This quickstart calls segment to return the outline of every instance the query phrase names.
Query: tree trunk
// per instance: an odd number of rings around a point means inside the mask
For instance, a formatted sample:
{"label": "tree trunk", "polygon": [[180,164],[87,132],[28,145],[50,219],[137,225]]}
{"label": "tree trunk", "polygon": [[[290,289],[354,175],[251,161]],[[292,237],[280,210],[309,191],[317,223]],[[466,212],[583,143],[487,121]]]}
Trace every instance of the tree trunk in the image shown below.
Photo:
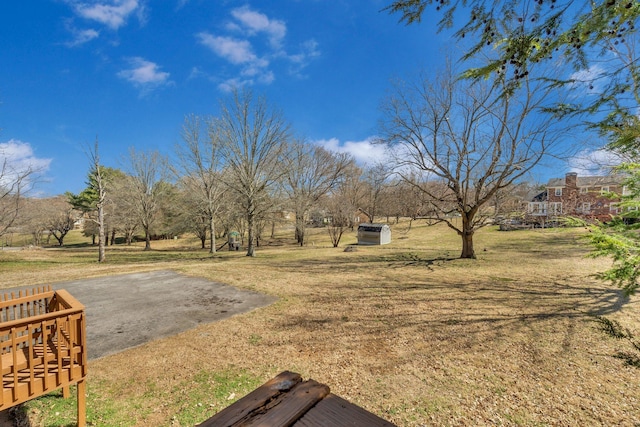
{"label": "tree trunk", "polygon": [[296,214],[296,226],[295,233],[296,241],[301,247],[304,246],[305,228],[304,219],[304,215]]}
{"label": "tree trunk", "polygon": [[151,250],[151,245],[150,243],[151,239],[150,232],[148,227],[144,227],[145,233],[145,246],[144,250]]}
{"label": "tree trunk", "polygon": [[460,258],[472,259],[476,259],[473,243],[473,239],[474,231],[469,225],[471,219],[463,215],[462,218],[463,223],[462,226],[462,231],[459,233],[462,239],[462,250]]}
{"label": "tree trunk", "polygon": [[210,215],[209,218],[210,223],[209,225],[211,236],[210,235],[210,240],[211,246],[210,253],[216,253],[216,246],[215,227],[215,223],[213,215]]}
{"label": "tree trunk", "polygon": [[254,218],[253,213],[248,213],[247,218],[248,236],[247,251],[246,256],[255,257],[255,249],[254,242],[255,238],[254,233],[255,235],[255,229]]}
{"label": "tree trunk", "polygon": [[111,245],[114,245],[115,243],[115,239],[117,232],[116,228],[115,230],[114,228],[111,232]]}
{"label": "tree trunk", "polygon": [[105,262],[106,258],[105,243],[105,237],[104,214],[104,209],[101,202],[98,208],[98,235],[99,257],[98,262]]}
{"label": "tree trunk", "polygon": [[61,232],[60,237],[54,232],[50,233],[53,234],[54,237],[57,241],[58,242],[58,246],[62,247],[63,245],[63,240],[65,235],[62,233]]}

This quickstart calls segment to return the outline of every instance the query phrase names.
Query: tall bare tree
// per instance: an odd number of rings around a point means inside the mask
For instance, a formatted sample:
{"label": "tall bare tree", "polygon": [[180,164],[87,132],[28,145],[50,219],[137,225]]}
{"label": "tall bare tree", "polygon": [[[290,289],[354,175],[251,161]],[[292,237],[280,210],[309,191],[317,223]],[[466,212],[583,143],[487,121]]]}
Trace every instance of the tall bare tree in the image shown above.
{"label": "tall bare tree", "polygon": [[134,213],[145,233],[145,250],[151,250],[151,243],[152,228],[157,218],[160,206],[160,201],[167,189],[166,183],[167,175],[166,162],[159,152],[154,150],[146,151],[136,151],[133,147],[129,149],[128,164],[128,178],[125,185],[128,187],[127,192],[132,198],[133,208]]}
{"label": "tall bare tree", "polygon": [[105,213],[107,200],[109,183],[119,172],[111,168],[107,168],[100,164],[99,147],[97,138],[94,147],[86,150],[90,163],[90,168],[88,176],[87,188],[77,195],[69,193],[66,194],[69,202],[77,209],[83,212],[86,220],[94,222],[97,226],[98,238],[98,262],[106,262],[106,224]]}
{"label": "tall bare tree", "polygon": [[[178,184],[179,191],[178,196],[178,204],[181,208],[178,219],[182,224],[185,229],[194,233],[201,243],[201,248],[205,249],[211,225],[209,212],[205,203],[204,204],[199,191],[199,183],[190,177],[182,177]],[[211,243],[215,245],[215,235]],[[215,249],[209,253],[215,253]]]}
{"label": "tall bare tree", "polygon": [[124,173],[118,173],[111,177],[109,184],[110,191],[107,199],[107,203],[110,219],[109,223],[121,233],[125,239],[126,244],[130,245],[136,232],[141,225],[137,214],[136,207],[135,187],[130,184],[130,177]]}
{"label": "tall bare tree", "polygon": [[216,236],[215,219],[219,211],[222,197],[226,188],[221,177],[221,159],[219,155],[220,144],[215,122],[207,123],[206,134],[203,135],[204,127],[204,119],[195,115],[190,115],[185,118],[182,130],[182,143],[176,147],[180,170],[178,174],[188,178],[182,183],[188,183],[190,190],[195,191],[198,201],[198,213],[203,210],[206,215],[210,236],[210,253],[216,253]]}
{"label": "tall bare tree", "polygon": [[396,83],[393,93],[384,104],[381,126],[383,141],[395,150],[396,171],[405,181],[426,194],[431,207],[425,216],[433,220],[445,223],[459,234],[462,240],[461,258],[475,258],[473,239],[474,233],[487,223],[489,216],[482,211],[497,192],[520,179],[535,166],[554,147],[561,124],[555,122],[547,115],[536,114],[543,107],[547,89],[531,86],[526,77],[522,79],[521,90],[506,95],[497,81],[488,80],[474,84],[456,78],[450,70],[434,82],[422,78],[415,84]]}
{"label": "tall bare tree", "polygon": [[264,217],[271,207],[270,189],[285,175],[285,171],[280,162],[290,136],[289,127],[280,111],[270,106],[264,97],[257,97],[249,90],[234,90],[228,102],[221,102],[221,117],[212,121],[212,130],[220,139],[220,152],[225,166],[229,171],[229,179],[225,179],[225,184],[239,195],[242,206],[247,222],[248,233],[247,256],[255,256],[256,233],[258,220]]}
{"label": "tall bare tree", "polygon": [[287,173],[284,182],[284,190],[287,195],[295,213],[295,239],[300,246],[304,246],[306,223],[309,210],[324,196],[338,184],[346,168],[353,163],[352,157],[345,153],[340,154],[332,153],[321,147],[311,145],[299,140],[292,143],[287,151],[285,169]]}
{"label": "tall bare tree", "polygon": [[350,212],[350,214],[345,216],[348,223],[348,228],[354,229],[356,221],[356,213],[365,205],[369,188],[364,178],[364,170],[355,164],[351,164],[345,169],[343,178],[339,183],[337,187],[332,193],[339,201],[341,212]]}
{"label": "tall bare tree", "polygon": [[98,231],[98,262],[106,262],[105,220],[104,216],[105,208],[105,203],[107,195],[107,184],[100,161],[98,141],[96,140],[95,145],[93,150],[89,152],[89,156],[91,163],[90,178],[90,182],[95,192],[96,198],[97,219]]}

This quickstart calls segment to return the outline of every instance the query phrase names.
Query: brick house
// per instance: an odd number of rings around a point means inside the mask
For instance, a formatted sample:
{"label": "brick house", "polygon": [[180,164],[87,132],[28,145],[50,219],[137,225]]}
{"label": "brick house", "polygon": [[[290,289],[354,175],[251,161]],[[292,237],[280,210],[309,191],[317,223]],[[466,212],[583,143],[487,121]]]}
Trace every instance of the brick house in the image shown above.
{"label": "brick house", "polygon": [[546,184],[546,191],[543,197],[538,196],[538,200],[534,200],[528,203],[526,215],[533,218],[548,219],[559,216],[573,216],[604,221],[619,213],[617,206],[618,200],[607,197],[608,193],[624,194],[625,190],[621,183],[623,179],[619,176],[596,176],[578,177],[578,173],[570,172],[563,178],[553,178]]}

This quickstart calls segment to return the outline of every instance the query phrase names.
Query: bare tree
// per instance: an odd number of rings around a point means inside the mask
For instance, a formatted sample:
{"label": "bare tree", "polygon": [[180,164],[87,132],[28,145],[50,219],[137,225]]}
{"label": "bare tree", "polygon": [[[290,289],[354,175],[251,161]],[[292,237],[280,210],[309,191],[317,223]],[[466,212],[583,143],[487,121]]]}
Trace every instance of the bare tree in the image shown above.
{"label": "bare tree", "polygon": [[22,200],[35,183],[35,179],[40,171],[31,165],[22,165],[16,164],[12,161],[10,152],[6,152],[4,147],[0,145],[0,237],[8,232],[19,214],[22,206]]}
{"label": "bare tree", "polygon": [[[239,233],[241,239],[241,243],[244,247],[247,231],[247,225],[246,216],[243,212],[242,203],[240,199],[240,195],[233,191],[226,191],[223,197],[219,214],[220,221],[221,225],[218,229],[218,237],[227,236],[233,232]],[[231,178],[228,177],[223,180],[226,181]],[[229,173],[228,169],[225,173]]]}
{"label": "bare tree", "polygon": [[311,208],[324,196],[338,184],[346,168],[353,163],[353,159],[347,153],[338,154],[332,153],[319,146],[314,146],[302,141],[296,141],[289,147],[286,157],[286,164],[285,169],[287,173],[284,183],[284,190],[287,195],[295,213],[295,239],[300,246],[304,246],[305,233],[307,217]]}
{"label": "bare tree", "polygon": [[90,168],[88,176],[87,188],[77,195],[69,193],[66,194],[68,200],[74,207],[74,208],[83,212],[86,220],[96,223],[98,236],[98,262],[106,262],[107,221],[105,218],[105,214],[108,197],[108,188],[110,183],[120,171],[110,168],[105,167],[100,164],[99,147],[97,138],[93,148],[88,148],[86,152],[90,162]]}
{"label": "bare tree", "polygon": [[342,178],[335,189],[332,194],[340,199],[341,210],[345,212],[349,210],[350,214],[346,216],[348,223],[348,228],[353,230],[356,222],[355,217],[356,213],[365,203],[369,188],[364,179],[363,174],[363,170],[355,164],[350,164],[345,170]]}
{"label": "bare tree", "polygon": [[207,224],[210,234],[210,253],[216,253],[216,237],[215,220],[220,208],[221,199],[224,193],[225,187],[221,178],[220,167],[221,159],[219,155],[219,137],[214,121],[208,124],[207,135],[202,135],[205,123],[201,116],[191,115],[185,118],[182,130],[182,143],[176,147],[180,171],[177,175],[183,175],[188,178],[189,187],[200,200],[197,216],[203,209],[207,217]]}
{"label": "bare tree", "polygon": [[354,212],[352,205],[343,195],[337,195],[333,194],[324,202],[329,213],[329,222],[327,225],[327,230],[332,242],[334,248],[338,246],[344,233],[351,225]]}
{"label": "bare tree", "polygon": [[445,223],[459,234],[462,240],[461,258],[475,258],[473,239],[474,233],[487,223],[489,216],[483,210],[496,193],[520,179],[537,164],[557,140],[559,125],[555,128],[551,116],[538,114],[548,92],[543,87],[533,87],[526,77],[522,79],[521,89],[512,93],[505,93],[500,86],[500,81],[489,80],[473,84],[455,78],[450,70],[433,83],[422,78],[416,85],[396,84],[393,93],[384,104],[381,128],[383,139],[395,152],[396,172],[407,182],[427,195],[430,208],[425,217]]}
{"label": "bare tree", "polygon": [[250,90],[239,91],[235,89],[228,103],[221,103],[221,116],[212,122],[212,130],[220,139],[220,152],[225,166],[229,171],[229,179],[225,179],[225,184],[239,195],[247,223],[248,233],[247,256],[255,256],[256,224],[271,207],[270,191],[276,182],[281,179],[286,172],[279,163],[289,137],[289,127],[279,110],[271,108],[264,97],[254,97]]}
{"label": "bare tree", "polygon": [[43,237],[47,229],[47,217],[46,206],[48,202],[48,199],[33,198],[25,198],[22,202],[24,205],[19,216],[14,223],[14,227],[22,233],[31,234],[32,238],[32,244],[36,246],[41,246],[43,242]]}
{"label": "bare tree", "polygon": [[369,223],[373,223],[376,217],[379,213],[381,200],[384,190],[387,186],[387,180],[391,173],[391,169],[389,165],[381,162],[379,162],[366,168],[363,178],[364,180],[364,196],[362,200],[363,205],[359,206],[359,211],[366,215]]}
{"label": "bare tree", "polygon": [[185,205],[183,195],[183,189],[169,182],[163,181],[160,185],[162,195],[158,200],[158,211],[154,229],[154,235],[160,238],[167,239],[171,239],[186,232],[190,229],[183,220],[185,211],[191,210],[191,206]]}
{"label": "bare tree", "polygon": [[46,227],[49,232],[57,241],[59,246],[63,246],[65,237],[74,227],[75,222],[79,219],[82,213],[74,208],[66,196],[59,196],[45,200],[47,201],[42,206],[45,213],[45,221]]}
{"label": "bare tree", "polygon": [[116,230],[122,234],[127,245],[131,244],[136,231],[140,228],[140,222],[136,210],[136,199],[134,189],[136,188],[130,184],[130,176],[119,170],[117,172],[109,175],[109,193],[105,204],[108,212],[108,223],[112,229]]}
{"label": "bare tree", "polygon": [[[202,199],[200,191],[200,183],[191,177],[185,176],[180,179],[178,183],[178,193],[175,201],[178,207],[178,215],[176,219],[182,229],[190,231],[194,233],[201,243],[201,249],[205,249],[210,229],[210,217],[207,203]],[[215,245],[215,237],[211,242]],[[215,252],[215,249],[209,253]]]}
{"label": "bare tree", "polygon": [[157,218],[160,206],[160,201],[168,188],[164,185],[166,182],[166,162],[158,151],[146,151],[138,152],[133,147],[129,149],[128,164],[128,178],[124,183],[128,187],[127,192],[132,198],[133,212],[145,232],[145,250],[151,250],[151,244],[152,228]]}
{"label": "bare tree", "polygon": [[408,216],[405,202],[413,202],[407,193],[405,193],[403,187],[404,182],[396,179],[386,183],[379,196],[378,209],[381,215],[386,216],[386,222],[390,223],[392,216],[395,220],[396,225],[402,216]]}
{"label": "bare tree", "polygon": [[102,166],[100,164],[98,140],[96,140],[93,151],[89,151],[89,157],[91,162],[90,181],[95,192],[96,196],[97,221],[98,229],[98,262],[106,262],[105,221],[104,214],[105,206],[105,202],[107,195],[107,185]]}

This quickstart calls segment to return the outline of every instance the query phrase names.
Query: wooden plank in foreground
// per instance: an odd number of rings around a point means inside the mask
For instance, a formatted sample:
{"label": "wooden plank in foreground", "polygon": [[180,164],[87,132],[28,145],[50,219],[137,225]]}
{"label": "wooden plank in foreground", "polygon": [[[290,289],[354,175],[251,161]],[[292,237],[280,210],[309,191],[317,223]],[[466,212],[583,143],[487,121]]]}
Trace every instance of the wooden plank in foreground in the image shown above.
{"label": "wooden plank in foreground", "polygon": [[293,389],[279,397],[278,401],[273,404],[265,413],[254,417],[245,425],[253,427],[271,427],[276,426],[283,427],[287,427],[291,426],[305,414],[306,412],[329,394],[329,387],[313,380],[308,380],[296,385]]}
{"label": "wooden plank in foreground", "polygon": [[349,427],[396,427],[395,425],[361,408],[334,394],[330,394],[308,411],[293,427]]}
{"label": "wooden plank in foreground", "polygon": [[199,427],[209,427],[232,426],[251,416],[280,395],[287,392],[303,380],[298,373],[284,371],[230,406],[199,425]]}
{"label": "wooden plank in foreground", "polygon": [[299,374],[285,371],[203,423],[198,427],[362,427],[396,427],[395,425],[331,393],[329,387],[313,380],[302,381]]}

